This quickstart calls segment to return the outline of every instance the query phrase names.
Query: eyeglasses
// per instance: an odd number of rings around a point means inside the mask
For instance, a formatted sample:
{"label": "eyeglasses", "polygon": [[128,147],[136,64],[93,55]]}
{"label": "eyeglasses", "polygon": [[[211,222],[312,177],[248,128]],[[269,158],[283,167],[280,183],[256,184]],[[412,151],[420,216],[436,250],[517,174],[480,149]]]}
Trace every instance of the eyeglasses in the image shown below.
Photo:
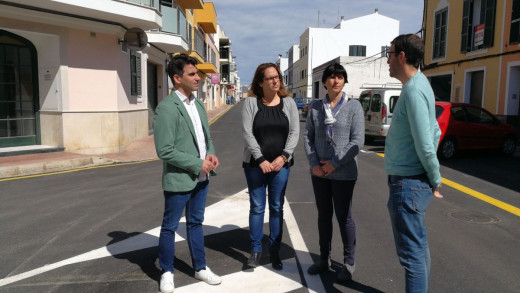
{"label": "eyeglasses", "polygon": [[280,76],[278,75],[276,76],[271,77],[267,78],[264,78],[264,81],[275,82],[273,81],[278,81],[280,80]]}
{"label": "eyeglasses", "polygon": [[390,54],[392,53],[396,53],[396,51],[386,51],[386,57],[389,58],[390,58]]}

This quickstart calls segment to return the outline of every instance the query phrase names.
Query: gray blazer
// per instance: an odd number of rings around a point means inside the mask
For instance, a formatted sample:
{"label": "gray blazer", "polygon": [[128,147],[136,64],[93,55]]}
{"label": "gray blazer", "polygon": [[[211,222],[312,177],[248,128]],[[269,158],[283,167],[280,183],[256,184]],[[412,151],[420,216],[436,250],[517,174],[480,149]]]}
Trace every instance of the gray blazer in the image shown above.
{"label": "gray blazer", "polygon": [[306,127],[304,133],[304,148],[309,162],[310,168],[320,164],[320,161],[331,161],[331,164],[337,169],[329,175],[322,178],[337,180],[356,180],[358,175],[357,164],[357,155],[364,144],[365,126],[363,108],[358,100],[350,100],[343,105],[336,117],[336,121],[333,126],[335,147],[327,142],[324,122],[325,116],[322,100],[317,100],[311,103],[306,123]]}
{"label": "gray blazer", "polygon": [[[253,123],[255,116],[258,111],[257,98],[255,97],[249,97],[244,102],[242,113],[243,132],[244,144],[244,151],[243,162],[249,163],[252,154],[255,160],[262,156],[261,149],[254,136],[253,131]],[[292,157],[294,150],[297,145],[299,137],[299,115],[297,107],[293,99],[289,97],[283,98],[283,111],[288,118],[289,122],[289,134],[283,151],[289,155],[288,159],[289,161]]]}

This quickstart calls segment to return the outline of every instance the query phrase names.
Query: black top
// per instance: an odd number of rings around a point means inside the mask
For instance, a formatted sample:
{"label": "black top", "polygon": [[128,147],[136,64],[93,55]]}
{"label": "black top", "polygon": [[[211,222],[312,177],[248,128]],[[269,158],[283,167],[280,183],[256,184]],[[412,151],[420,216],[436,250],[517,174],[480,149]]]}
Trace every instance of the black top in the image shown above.
{"label": "black top", "polygon": [[252,155],[249,164],[243,164],[252,167],[257,166],[265,160],[271,162],[279,156],[283,154],[287,157],[283,152],[289,132],[289,119],[283,111],[283,99],[280,99],[280,104],[273,106],[265,106],[259,98],[257,101],[258,109],[253,121],[253,134],[260,147],[263,156],[256,160],[255,161]]}

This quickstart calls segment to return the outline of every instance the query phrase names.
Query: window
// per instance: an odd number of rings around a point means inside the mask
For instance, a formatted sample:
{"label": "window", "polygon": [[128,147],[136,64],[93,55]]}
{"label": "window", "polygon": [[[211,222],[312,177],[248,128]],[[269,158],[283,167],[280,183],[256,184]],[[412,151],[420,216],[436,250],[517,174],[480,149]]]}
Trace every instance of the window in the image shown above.
{"label": "window", "polygon": [[364,110],[365,114],[366,114],[370,106],[371,94],[363,94],[359,99],[360,102]]}
{"label": "window", "polygon": [[391,96],[389,100],[389,112],[392,113],[393,113],[394,109],[399,98],[399,96]]}
{"label": "window", "polygon": [[433,58],[440,58],[445,57],[446,52],[447,24],[447,15],[448,9],[446,8],[435,13],[434,39],[433,48]]}
{"label": "window", "polygon": [[457,121],[461,121],[465,122],[467,121],[466,116],[466,114],[463,108],[459,106],[457,107],[452,107],[450,110],[452,114],[452,115]]}
{"label": "window", "polygon": [[476,108],[472,107],[466,107],[467,112],[468,122],[486,124],[493,124],[494,122],[494,118],[488,113],[481,109]]}
{"label": "window", "polygon": [[495,24],[496,0],[464,0],[463,9],[461,45],[461,52],[468,52],[484,48],[492,47],[493,45],[494,30]]}
{"label": "window", "polygon": [[358,45],[350,45],[349,48],[349,56],[366,56],[366,46]]}
{"label": "window", "polygon": [[381,46],[381,57],[386,57],[386,52],[389,51],[390,51],[390,47],[388,46]]}
{"label": "window", "polygon": [[513,4],[511,21],[510,40],[509,42],[512,44],[515,43],[519,43],[520,41],[520,0],[513,0]]}
{"label": "window", "polygon": [[371,107],[371,111],[374,112],[380,112],[381,108],[381,96],[379,94],[375,94],[372,99]]}
{"label": "window", "polygon": [[135,52],[131,51],[130,57],[130,61],[131,83],[131,95],[141,95],[141,57],[140,53]]}

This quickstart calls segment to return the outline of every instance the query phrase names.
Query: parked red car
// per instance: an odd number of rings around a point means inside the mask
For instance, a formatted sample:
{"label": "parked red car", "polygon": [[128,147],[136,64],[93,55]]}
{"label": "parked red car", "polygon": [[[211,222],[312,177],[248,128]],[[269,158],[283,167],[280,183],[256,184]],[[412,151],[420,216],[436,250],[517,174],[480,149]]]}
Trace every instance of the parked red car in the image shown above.
{"label": "parked red car", "polygon": [[480,149],[496,149],[507,155],[511,155],[515,152],[517,144],[517,130],[513,126],[504,123],[486,110],[475,105],[464,103],[436,102],[436,114],[438,123],[442,133],[437,153],[440,158],[445,159],[452,158],[459,150]]}

